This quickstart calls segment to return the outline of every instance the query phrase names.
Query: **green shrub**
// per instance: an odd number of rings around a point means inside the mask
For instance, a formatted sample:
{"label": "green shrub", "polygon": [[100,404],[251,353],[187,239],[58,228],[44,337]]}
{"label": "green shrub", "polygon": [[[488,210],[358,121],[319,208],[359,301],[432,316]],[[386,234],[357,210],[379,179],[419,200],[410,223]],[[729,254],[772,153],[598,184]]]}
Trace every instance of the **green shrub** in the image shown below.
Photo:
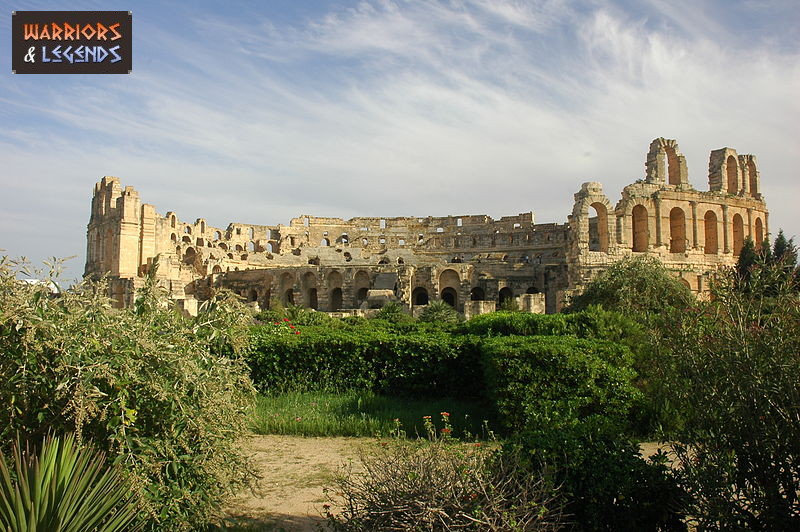
{"label": "green shrub", "polygon": [[411,315],[407,313],[403,305],[396,301],[389,301],[371,317],[376,320],[383,320],[392,323],[401,323],[414,321],[414,319]]}
{"label": "green shrub", "polygon": [[656,318],[671,310],[684,310],[696,304],[696,299],[690,290],[656,258],[648,256],[625,257],[599,274],[589,283],[583,292],[572,299],[566,310],[572,312],[584,310],[593,305],[598,305],[608,310],[613,310],[637,320]]}
{"label": "green shrub", "polygon": [[721,273],[712,287],[712,300],[702,305],[699,312],[684,315],[665,333],[659,360],[661,397],[683,415],[683,424],[667,436],[682,443],[677,447],[682,483],[693,497],[690,514],[696,517],[695,525],[700,529],[794,530],[800,528],[800,499],[797,492],[800,475],[800,339],[800,298],[795,280],[786,274],[782,264],[766,264],[751,271],[745,291],[733,272]]}
{"label": "green shrub", "polygon": [[481,345],[489,395],[495,402],[501,424],[509,431],[552,428],[558,426],[570,426],[589,418],[599,418],[609,422],[622,423],[640,392],[630,383],[635,376],[632,366],[632,354],[625,346],[601,340],[588,340],[569,337],[532,336],[528,337],[500,337],[485,340]]}
{"label": "green shrub", "polygon": [[0,529],[10,532],[47,531],[60,530],[65,532],[99,530],[110,532],[138,530],[144,525],[139,509],[139,500],[136,492],[119,466],[107,467],[104,454],[90,447],[80,447],[72,434],[62,437],[45,437],[38,454],[23,448],[18,440],[13,448],[14,461],[10,466],[0,451]]}
{"label": "green shrub", "polygon": [[380,320],[368,320],[362,325],[337,328],[319,327],[302,327],[299,335],[274,334],[271,324],[256,327],[253,332],[251,352],[248,356],[254,382],[262,390],[271,394],[289,390],[368,390],[384,394],[463,397],[480,395],[483,391],[481,371],[475,337],[457,336],[441,331],[411,328],[408,332],[399,332]]}
{"label": "green shrub", "polygon": [[422,322],[433,323],[458,323],[464,319],[451,305],[443,301],[433,301],[427,305],[419,315],[418,320]]}
{"label": "green shrub", "polygon": [[237,440],[246,430],[246,416],[255,395],[243,360],[217,354],[217,349],[232,353],[238,345],[223,325],[231,318],[237,324],[247,313],[221,299],[211,312],[189,321],[173,311],[152,279],[140,291],[135,309],[112,310],[105,285],[84,283],[54,299],[45,286],[17,282],[15,278],[19,267],[4,257],[0,262],[0,441],[8,444],[16,434],[35,443],[47,433],[76,432],[83,439],[92,441],[125,469],[144,496],[144,509],[155,530],[182,530],[197,527],[213,518],[226,495],[253,479],[248,461],[239,453]]}

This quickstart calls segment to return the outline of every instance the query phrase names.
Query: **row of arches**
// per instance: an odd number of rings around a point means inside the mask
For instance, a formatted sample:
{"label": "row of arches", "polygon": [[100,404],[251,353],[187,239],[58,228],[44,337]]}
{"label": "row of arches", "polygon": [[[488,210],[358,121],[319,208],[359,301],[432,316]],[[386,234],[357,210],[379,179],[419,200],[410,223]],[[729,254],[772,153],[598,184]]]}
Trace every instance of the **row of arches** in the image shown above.
{"label": "row of arches", "polygon": [[[647,252],[651,243],[649,221],[649,214],[646,206],[637,203],[631,211],[631,249],[635,252]],[[608,226],[608,214],[606,206],[597,202],[590,205],[597,215],[589,220],[589,251],[607,252],[609,243]],[[687,227],[687,214],[681,207],[673,207],[669,213],[669,252],[674,253],[685,253],[689,246]],[[702,221],[705,254],[718,254],[721,250],[719,232],[720,221],[715,210],[708,209],[704,215]],[[731,219],[731,248],[734,255],[738,256],[743,246],[746,235],[744,220],[740,213],[735,213]],[[756,216],[752,232],[756,246],[760,246],[765,236],[763,222],[760,216]]]}

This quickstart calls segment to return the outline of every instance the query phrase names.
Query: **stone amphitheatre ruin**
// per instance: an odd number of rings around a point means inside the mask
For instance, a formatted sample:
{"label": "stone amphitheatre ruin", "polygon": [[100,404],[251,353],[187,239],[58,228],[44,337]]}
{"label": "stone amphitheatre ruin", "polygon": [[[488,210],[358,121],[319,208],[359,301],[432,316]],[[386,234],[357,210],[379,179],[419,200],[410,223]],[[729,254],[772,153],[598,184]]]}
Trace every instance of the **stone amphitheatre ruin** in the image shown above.
{"label": "stone amphitheatre ruin", "polygon": [[227,288],[264,308],[275,300],[330,312],[357,314],[395,299],[414,312],[433,300],[443,300],[468,316],[492,311],[503,302],[514,298],[523,310],[552,313],[560,310],[566,295],[582,288],[592,276],[623,257],[640,254],[656,256],[686,285],[699,295],[707,291],[709,276],[721,266],[733,265],[748,235],[759,245],[768,233],[768,218],[755,157],[724,148],[710,152],[708,192],[696,190],[689,182],[686,162],[675,141],[658,137],[649,145],[644,178],[626,186],[614,207],[597,182],[584,183],[574,197],[574,205],[566,223],[535,224],[532,212],[494,219],[485,215],[339,219],[301,215],[285,225],[230,224],[225,228],[212,227],[202,218],[192,222],[181,221],[173,211],[160,216],[153,205],[142,203],[134,187],[122,187],[118,177],[105,177],[95,185],[87,236],[86,276],[108,276],[113,301],[120,307],[129,306],[157,256],[160,264],[155,275],[180,307],[191,314],[219,288]]}

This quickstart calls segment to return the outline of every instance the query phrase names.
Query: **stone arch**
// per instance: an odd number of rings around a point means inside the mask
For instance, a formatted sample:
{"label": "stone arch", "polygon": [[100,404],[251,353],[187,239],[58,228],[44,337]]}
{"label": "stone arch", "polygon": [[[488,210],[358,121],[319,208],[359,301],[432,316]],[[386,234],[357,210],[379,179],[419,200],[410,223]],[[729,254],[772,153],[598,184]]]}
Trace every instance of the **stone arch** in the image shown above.
{"label": "stone arch", "polygon": [[756,166],[751,156],[751,158],[748,159],[746,164],[749,181],[749,186],[750,194],[754,197],[758,195],[760,191],[758,190],[759,186]]}
{"label": "stone arch", "polygon": [[330,310],[334,312],[341,310],[343,305],[343,301],[342,288],[337,286],[330,291],[329,300]]}
{"label": "stone arch", "polygon": [[729,155],[726,160],[726,167],[727,189],[729,194],[736,194],[739,192],[739,188],[738,163],[734,155]]}
{"label": "stone arch", "polygon": [[446,287],[450,287],[458,290],[460,283],[460,276],[455,270],[451,269],[445,269],[440,273],[439,278],[439,286],[440,290]]}
{"label": "stone arch", "polygon": [[688,172],[686,166],[685,157],[680,153],[677,142],[673,139],[665,139],[664,137],[655,139],[651,142],[647,156],[645,167],[646,171],[646,182],[659,184],[666,183],[670,185],[679,185],[688,183]]}
{"label": "stone arch", "polygon": [[183,236],[182,238],[182,242],[187,244],[191,244],[191,238],[188,236]]}
{"label": "stone arch", "polygon": [[681,184],[678,157],[674,147],[667,145],[664,149],[667,170],[668,184],[673,185],[677,185]]}
{"label": "stone arch", "polygon": [[683,210],[678,207],[674,207],[670,212],[669,218],[670,224],[670,253],[685,253],[686,249],[686,216]]}
{"label": "stone arch", "polygon": [[498,298],[498,304],[502,305],[507,302],[513,300],[513,291],[508,287],[504,287],[499,291]]}
{"label": "stone arch", "polygon": [[302,277],[301,283],[303,288],[304,302],[306,306],[313,309],[317,309],[317,278],[314,272],[306,272]]}
{"label": "stone arch", "polygon": [[678,279],[684,286],[690,290],[692,290],[691,284],[690,284],[688,280],[682,277],[678,277]]}
{"label": "stone arch", "polygon": [[343,277],[341,273],[337,270],[333,270],[328,273],[327,280],[328,287],[331,288],[341,287],[343,283]]}
{"label": "stone arch", "polygon": [[589,218],[589,250],[608,253],[609,240],[608,219],[608,210],[604,204],[596,201],[588,207],[595,210],[596,216]]}
{"label": "stone arch", "polygon": [[189,247],[185,250],[184,255],[183,262],[188,265],[194,265],[196,257],[196,252],[193,247]]}
{"label": "stone arch", "polygon": [[173,244],[177,243],[177,235],[174,233],[172,233],[170,237],[170,239],[173,243]]}
{"label": "stone arch", "polygon": [[457,291],[453,288],[448,286],[442,290],[440,296],[443,301],[453,307],[456,308],[458,304],[458,296]]}
{"label": "stone arch", "polygon": [[649,222],[647,209],[642,205],[635,205],[632,210],[632,226],[633,244],[632,248],[634,252],[644,252],[648,250],[649,242]]}
{"label": "stone arch", "polygon": [[320,242],[320,247],[326,247],[330,246],[330,240],[327,238],[323,238]]}
{"label": "stone arch", "polygon": [[704,236],[705,240],[704,251],[705,254],[717,254],[719,250],[718,221],[716,213],[712,210],[708,210],[704,217]]}
{"label": "stone arch", "polygon": [[177,227],[176,226],[176,217],[173,213],[170,217],[170,226],[173,228]]}
{"label": "stone arch", "polygon": [[221,232],[217,230],[217,231],[214,232],[214,238],[215,240],[219,240],[223,237],[222,236]]}
{"label": "stone arch", "polygon": [[737,213],[733,215],[732,224],[733,250],[734,256],[739,256],[744,243],[744,226],[742,216]]}
{"label": "stone arch", "polygon": [[227,251],[228,249],[228,245],[223,242],[218,245],[218,247],[224,251]]}
{"label": "stone arch", "polygon": [[485,299],[485,291],[480,287],[473,287],[470,293],[470,299],[473,301],[481,301]]}
{"label": "stone arch", "polygon": [[206,229],[206,224],[204,220],[201,220],[200,223],[200,230],[201,234],[204,234]]}
{"label": "stone arch", "polygon": [[427,289],[423,287],[416,287],[412,292],[412,305],[427,305],[429,302],[429,297]]}
{"label": "stone arch", "polygon": [[184,233],[187,234],[192,234],[192,230],[191,226],[188,225],[184,227]]}
{"label": "stone arch", "polygon": [[256,302],[258,298],[258,295],[256,289],[252,288],[248,291],[246,298],[247,297],[247,302]]}
{"label": "stone arch", "polygon": [[214,274],[217,274],[222,273],[222,269],[219,265],[215,265],[212,270],[213,275]]}
{"label": "stone arch", "polygon": [[199,236],[196,240],[196,246],[199,247],[203,247],[204,245],[204,240],[201,238]]}
{"label": "stone arch", "polygon": [[755,237],[755,243],[756,247],[760,249],[763,244],[764,234],[763,224],[760,217],[757,217],[755,221],[755,229],[754,233]]}

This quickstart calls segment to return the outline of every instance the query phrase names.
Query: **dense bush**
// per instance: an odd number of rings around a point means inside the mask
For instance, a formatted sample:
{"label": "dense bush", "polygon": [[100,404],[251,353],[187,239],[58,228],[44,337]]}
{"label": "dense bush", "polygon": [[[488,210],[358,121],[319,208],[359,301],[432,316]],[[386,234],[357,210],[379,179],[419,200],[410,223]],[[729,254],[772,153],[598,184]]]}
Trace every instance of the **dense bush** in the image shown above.
{"label": "dense bush", "polygon": [[588,285],[582,293],[574,297],[566,310],[572,312],[584,310],[593,305],[598,305],[608,310],[614,310],[636,319],[656,318],[660,315],[675,309],[683,310],[692,306],[697,301],[690,290],[655,257],[645,256],[623,258],[596,276]]}
{"label": "dense bush", "polygon": [[129,473],[136,487],[144,495],[145,509],[154,529],[177,530],[199,527],[214,516],[225,496],[252,478],[247,460],[239,454],[237,438],[246,431],[246,413],[251,406],[254,394],[244,361],[217,353],[232,353],[242,348],[240,328],[248,327],[245,311],[222,298],[207,305],[208,311],[193,321],[176,314],[151,279],[140,291],[135,309],[111,309],[105,284],[82,284],[56,298],[50,296],[48,284],[23,284],[15,278],[20,267],[4,257],[0,262],[0,440],[6,448],[17,434],[36,445],[48,432],[59,434],[74,432],[82,439],[91,440]]}
{"label": "dense bush", "polygon": [[639,393],[631,383],[635,373],[631,366],[632,354],[625,346],[601,340],[588,340],[569,337],[532,336],[528,337],[499,337],[484,341],[481,345],[489,395],[493,399],[505,428],[510,431],[549,429],[564,426],[570,426],[590,418],[595,418],[622,424]]}
{"label": "dense bush", "polygon": [[569,335],[581,338],[607,340],[631,346],[638,345],[645,336],[644,329],[639,323],[616,312],[593,306],[583,311],[570,314],[539,314],[516,312],[496,312],[477,316],[464,323],[463,328],[466,333],[482,336],[558,336]]}
{"label": "dense bush", "polygon": [[677,448],[682,482],[692,496],[691,515],[695,516],[699,529],[796,530],[800,528],[800,415],[800,300],[794,275],[787,275],[782,263],[760,264],[750,271],[745,287],[733,272],[720,274],[712,287],[712,300],[702,305],[699,312],[685,315],[664,333],[659,369],[662,398],[683,415],[683,425],[667,436],[682,443]]}
{"label": "dense bush", "polygon": [[423,309],[418,318],[420,322],[437,323],[457,323],[463,320],[463,316],[456,311],[451,305],[443,301],[432,301]]}
{"label": "dense bush", "polygon": [[368,320],[357,325],[336,328],[322,327],[301,327],[301,334],[277,334],[273,323],[254,328],[251,351],[248,357],[254,382],[261,389],[269,393],[291,390],[336,390],[359,389],[389,394],[458,397],[479,395],[483,392],[481,372],[475,338],[470,336],[455,336],[442,331],[412,327],[404,331],[396,331],[393,325],[384,323],[380,320]]}

